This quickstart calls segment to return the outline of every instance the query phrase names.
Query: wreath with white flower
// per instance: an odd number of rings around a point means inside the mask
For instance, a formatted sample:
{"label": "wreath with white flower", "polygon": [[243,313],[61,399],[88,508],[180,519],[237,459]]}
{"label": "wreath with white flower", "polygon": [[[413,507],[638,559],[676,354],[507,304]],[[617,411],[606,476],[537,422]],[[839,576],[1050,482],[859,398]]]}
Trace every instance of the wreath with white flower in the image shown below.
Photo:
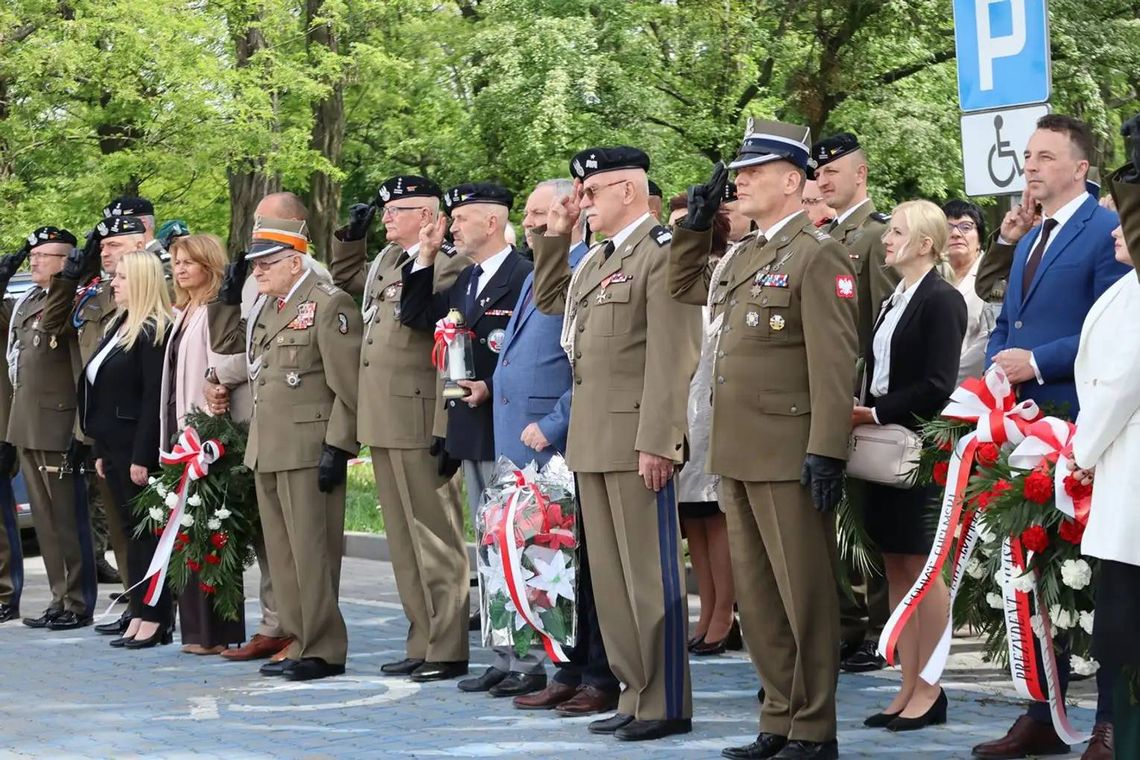
{"label": "wreath with white flower", "polygon": [[[195,409],[186,417],[186,425],[195,429],[202,440],[216,439],[225,447],[222,456],[210,465],[205,476],[192,481],[167,571],[167,580],[174,592],[182,592],[196,572],[199,589],[208,596],[215,611],[225,620],[237,620],[244,603],[243,572],[255,559],[253,545],[260,529],[252,471],[243,464],[248,427],[231,419],[228,415],[214,416]],[[164,465],[135,500],[135,512],[140,518],[138,530],[161,534],[178,500],[176,491],[183,474],[184,465]]]}

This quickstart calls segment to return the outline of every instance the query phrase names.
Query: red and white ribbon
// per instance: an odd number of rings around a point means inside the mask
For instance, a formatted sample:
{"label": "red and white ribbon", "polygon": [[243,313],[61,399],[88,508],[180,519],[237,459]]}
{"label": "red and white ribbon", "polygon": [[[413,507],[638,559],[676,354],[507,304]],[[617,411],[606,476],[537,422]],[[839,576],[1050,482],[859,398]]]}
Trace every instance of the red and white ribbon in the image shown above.
{"label": "red and white ribbon", "polygon": [[[893,612],[880,637],[878,651],[890,664],[894,664],[896,647],[902,630],[941,573],[952,548],[955,536],[959,536],[951,578],[951,605],[976,541],[977,532],[972,513],[964,510],[966,486],[973,470],[977,448],[984,443],[1002,444],[1022,442],[1027,425],[1040,415],[1033,401],[1017,402],[1011,384],[1002,370],[994,365],[981,379],[970,378],[955,390],[941,416],[976,423],[975,430],[961,437],[951,455],[938,524],[930,553],[918,578]],[[919,676],[928,683],[936,683],[942,675],[948,657],[953,628],[951,611],[940,641]]]}
{"label": "red and white ribbon", "polygon": [[509,498],[506,507],[506,513],[499,525],[494,528],[494,539],[499,548],[507,591],[518,613],[538,634],[545,650],[553,663],[566,663],[568,659],[560,644],[545,631],[540,617],[530,607],[521,565],[521,554],[515,539],[515,527],[520,498],[525,494],[531,494],[541,502],[543,498],[538,488],[521,471],[515,471],[516,488]]}
{"label": "red and white ribbon", "polygon": [[435,325],[433,350],[431,356],[433,366],[442,373],[446,368],[447,348],[453,344],[460,334],[472,334],[462,326],[446,318],[437,321]]}
{"label": "red and white ribbon", "polygon": [[1069,473],[1068,465],[1072,457],[1072,441],[1077,427],[1073,423],[1053,417],[1046,417],[1028,426],[1025,439],[1010,453],[1009,460],[1010,466],[1017,469],[1030,471],[1046,463],[1055,465],[1054,476],[1054,493],[1056,508],[1071,519],[1079,519],[1078,512],[1083,510],[1084,514],[1080,516],[1087,520],[1087,504],[1078,506],[1066,490],[1064,482]]}

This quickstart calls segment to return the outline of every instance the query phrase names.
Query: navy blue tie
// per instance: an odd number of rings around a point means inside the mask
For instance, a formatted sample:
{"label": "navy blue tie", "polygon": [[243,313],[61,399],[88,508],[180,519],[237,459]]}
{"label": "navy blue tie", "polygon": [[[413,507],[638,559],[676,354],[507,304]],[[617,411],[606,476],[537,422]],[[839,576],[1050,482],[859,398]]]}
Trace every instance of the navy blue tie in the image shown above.
{"label": "navy blue tie", "polygon": [[476,308],[479,280],[484,271],[481,266],[476,264],[473,268],[466,292],[466,300],[464,314],[466,321],[470,324],[476,312]]}

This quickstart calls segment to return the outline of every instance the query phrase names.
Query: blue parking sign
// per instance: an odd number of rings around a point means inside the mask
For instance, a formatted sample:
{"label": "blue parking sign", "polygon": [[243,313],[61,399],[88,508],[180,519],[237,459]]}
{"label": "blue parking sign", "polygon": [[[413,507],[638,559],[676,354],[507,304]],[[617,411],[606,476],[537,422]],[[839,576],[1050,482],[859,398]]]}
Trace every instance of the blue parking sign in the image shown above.
{"label": "blue parking sign", "polygon": [[960,109],[965,112],[1001,108],[1047,102],[1051,93],[1051,87],[1047,0],[953,0]]}

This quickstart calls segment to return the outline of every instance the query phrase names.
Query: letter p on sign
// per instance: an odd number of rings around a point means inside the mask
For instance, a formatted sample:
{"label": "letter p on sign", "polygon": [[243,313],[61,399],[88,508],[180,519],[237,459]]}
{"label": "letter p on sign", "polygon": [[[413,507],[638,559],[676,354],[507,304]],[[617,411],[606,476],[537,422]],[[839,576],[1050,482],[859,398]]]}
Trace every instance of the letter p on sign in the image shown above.
{"label": "letter p on sign", "polygon": [[[976,13],[979,77],[979,86],[981,90],[992,90],[994,86],[993,63],[995,59],[1015,56],[1022,52],[1026,43],[1026,17],[1025,0],[974,0]],[[1008,4],[1011,18],[1011,33],[993,36],[991,29],[991,6]]]}

